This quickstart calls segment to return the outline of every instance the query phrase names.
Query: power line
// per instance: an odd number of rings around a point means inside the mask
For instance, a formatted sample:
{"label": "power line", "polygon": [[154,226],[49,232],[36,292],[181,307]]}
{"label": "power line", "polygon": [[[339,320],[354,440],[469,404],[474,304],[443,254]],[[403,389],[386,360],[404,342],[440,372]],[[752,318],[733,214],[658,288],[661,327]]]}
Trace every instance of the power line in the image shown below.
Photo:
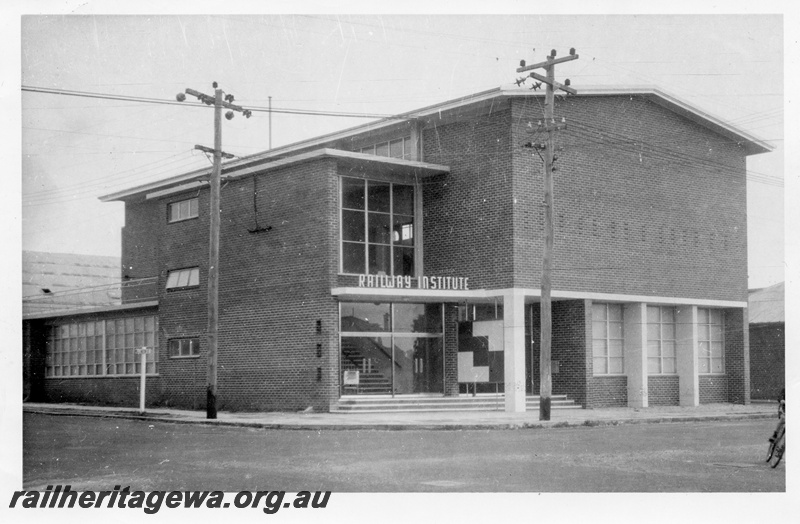
{"label": "power line", "polygon": [[[47,94],[115,100],[168,105],[184,105],[177,101],[134,96],[69,90],[38,87],[34,86],[22,86],[22,91],[33,92]],[[386,119],[404,119],[405,117],[395,115],[353,112],[319,111],[285,108],[252,107],[248,106],[249,111],[258,112],[300,115],[357,118]],[[189,107],[209,108],[206,104],[196,104]]]}

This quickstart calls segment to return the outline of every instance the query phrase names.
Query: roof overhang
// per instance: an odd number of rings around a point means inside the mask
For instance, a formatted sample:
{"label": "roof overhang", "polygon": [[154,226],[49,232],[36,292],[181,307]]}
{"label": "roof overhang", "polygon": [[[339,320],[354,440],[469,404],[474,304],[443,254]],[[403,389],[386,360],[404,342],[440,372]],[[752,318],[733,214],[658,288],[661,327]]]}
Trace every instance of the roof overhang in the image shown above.
{"label": "roof overhang", "polygon": [[[580,88],[577,96],[582,97],[617,96],[636,96],[644,98],[704,127],[709,129],[737,143],[743,147],[747,155],[761,154],[773,151],[774,146],[759,138],[740,129],[718,117],[700,109],[661,89],[651,86],[626,86],[622,87],[606,86],[589,86]],[[545,96],[543,92],[532,93],[529,89],[513,87],[503,91],[504,96],[513,97]]]}
{"label": "roof overhang", "polygon": [[122,304],[98,307],[89,307],[70,309],[66,309],[48,312],[41,312],[25,314],[22,317],[23,320],[31,320],[68,317],[103,314],[108,313],[121,312],[158,307],[159,303],[157,301],[146,301],[126,304]]}
{"label": "roof overhang", "polygon": [[[450,172],[449,166],[424,162],[406,160],[326,148],[280,158],[265,157],[258,159],[250,158],[247,163],[240,162],[224,164],[222,168],[222,180],[232,180],[256,174],[262,174],[300,164],[328,159],[336,161],[337,165],[351,172],[362,172],[387,177],[419,179]],[[147,184],[101,197],[100,200],[104,202],[142,198],[151,199],[203,187],[208,184],[211,168],[201,170],[174,177],[168,180]]]}
{"label": "roof overhang", "polygon": [[[502,302],[505,296],[519,294],[525,297],[526,303],[535,303],[541,300],[541,290],[537,288],[475,289],[465,290],[443,290],[423,289],[344,287],[331,288],[331,295],[343,302],[356,301],[382,302],[387,301],[426,302]],[[693,305],[701,307],[732,308],[747,308],[747,301],[700,299],[688,297],[674,297],[616,294],[552,289],[550,294],[553,301],[578,300],[592,300],[606,302],[633,303],[645,303],[653,305]]]}

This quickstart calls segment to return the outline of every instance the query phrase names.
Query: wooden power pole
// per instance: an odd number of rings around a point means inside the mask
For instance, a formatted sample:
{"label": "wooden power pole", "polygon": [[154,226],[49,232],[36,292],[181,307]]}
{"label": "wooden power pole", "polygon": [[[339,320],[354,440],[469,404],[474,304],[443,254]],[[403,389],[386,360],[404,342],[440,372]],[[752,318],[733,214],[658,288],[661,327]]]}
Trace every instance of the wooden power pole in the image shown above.
{"label": "wooden power pole", "polygon": [[[562,85],[555,81],[555,65],[580,58],[572,48],[568,57],[556,59],[556,51],[552,50],[546,61],[527,66],[522,62],[516,71],[519,73],[541,68],[545,69],[546,76],[531,72],[529,76],[539,82],[532,87],[537,90],[541,83],[546,84],[546,98],[544,110],[544,124],[539,124],[539,129],[546,132],[547,136],[545,144],[531,144],[531,147],[544,150],[544,208],[545,212],[544,231],[544,249],[542,261],[540,316],[540,407],[539,420],[550,420],[552,387],[551,368],[552,324],[551,283],[553,248],[553,181],[555,141],[554,136],[557,130],[565,128],[564,122],[556,123],[554,115],[554,91],[559,89],[571,94],[577,94],[577,91],[569,87],[569,79]],[[524,77],[516,82],[520,84],[524,82]]]}
{"label": "wooden power pole", "polygon": [[[230,94],[223,96],[223,92],[214,81],[215,94],[213,97],[191,89],[186,88],[185,93],[194,96],[207,105],[214,105],[214,132],[213,169],[209,180],[210,192],[210,210],[209,259],[207,280],[208,294],[208,320],[207,329],[208,361],[207,384],[207,419],[217,419],[217,377],[218,331],[219,317],[218,313],[219,293],[219,248],[220,226],[220,193],[221,163],[223,156],[231,157],[222,151],[221,136],[221,125],[222,107],[227,108],[226,119],[231,120],[234,115],[233,111],[238,111],[248,118],[252,115],[250,111],[232,104],[234,97]],[[185,101],[185,95],[181,92],[176,98],[180,101]],[[200,145],[195,149],[208,150]]]}

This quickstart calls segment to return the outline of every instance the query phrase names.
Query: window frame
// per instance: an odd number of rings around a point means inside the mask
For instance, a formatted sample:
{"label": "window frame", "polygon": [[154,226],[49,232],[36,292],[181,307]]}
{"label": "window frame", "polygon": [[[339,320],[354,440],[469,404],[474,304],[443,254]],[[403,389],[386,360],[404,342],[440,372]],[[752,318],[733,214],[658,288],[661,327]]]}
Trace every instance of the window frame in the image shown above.
{"label": "window frame", "polygon": [[[357,151],[363,154],[367,154],[389,158],[394,158],[406,160],[413,160],[414,156],[412,137],[409,135],[374,143],[360,148]],[[400,145],[402,151],[400,156],[392,155],[392,146]],[[387,154],[382,154],[378,152],[380,147],[382,151],[384,146]]]}
{"label": "window frame", "polygon": [[[601,302],[592,302],[592,377],[617,377],[626,376],[625,363],[624,313],[624,309],[622,304]],[[595,336],[595,323],[604,322],[604,327],[605,337],[601,339]],[[612,340],[616,341],[620,341],[620,356],[612,356],[610,349]],[[612,322],[620,325],[620,336],[612,338],[609,327]],[[621,364],[621,370],[618,372],[610,372],[612,359],[618,359]],[[603,306],[605,309],[604,319],[597,319],[595,313],[595,306]],[[609,310],[609,308],[619,308],[619,321],[610,319]],[[595,362],[599,359],[605,359],[605,372],[599,372]],[[598,344],[595,343],[600,340],[603,340],[605,347],[605,354],[597,354]]]}
{"label": "window frame", "polygon": [[[341,380],[342,374],[342,340],[348,338],[381,339],[388,339],[393,361],[396,347],[395,341],[402,339],[434,339],[440,341],[442,349],[442,377],[445,377],[445,341],[446,333],[445,310],[445,302],[402,302],[387,300],[379,302],[339,302],[338,334],[340,391],[340,395],[344,395],[344,384]],[[376,330],[346,330],[343,321],[347,307],[356,307],[360,305],[374,306],[373,313],[381,312],[381,306],[387,306],[379,320],[384,325],[375,324]],[[407,328],[408,324],[403,325],[399,320],[402,316],[400,309],[420,306],[424,307],[429,305],[438,306],[438,319],[434,319],[433,325],[425,325],[425,329],[417,330]],[[392,389],[394,397],[394,371],[391,377]]]}
{"label": "window frame", "polygon": [[[343,275],[377,275],[381,272],[370,273],[370,257],[371,249],[388,248],[389,270],[384,273],[388,276],[404,276],[417,277],[421,270],[418,266],[421,259],[419,252],[421,244],[418,237],[421,231],[421,222],[418,211],[419,188],[416,183],[409,181],[396,181],[377,178],[356,177],[343,175],[338,177],[339,219],[339,273]],[[389,212],[370,209],[369,200],[370,196],[369,189],[371,184],[384,184],[388,185],[389,203]],[[362,185],[364,198],[363,208],[346,207],[343,194],[345,180],[359,181]],[[363,218],[363,229],[359,240],[345,240],[345,213],[359,213]],[[347,271],[345,267],[346,246],[358,246],[363,249],[360,259],[364,269],[363,273]],[[411,205],[411,214],[396,213],[395,196],[397,186],[410,188],[412,192]],[[370,219],[381,218],[389,224],[388,242],[377,241],[370,238]],[[409,274],[398,273],[395,260],[403,254],[402,250],[409,250],[412,267]],[[397,221],[402,218],[411,219],[411,225]],[[405,239],[405,231],[410,231],[410,235]],[[402,243],[409,240],[411,245]],[[399,234],[400,238],[396,239],[395,234]]]}
{"label": "window frame", "polygon": [[[725,342],[725,313],[723,309],[713,308],[698,308],[697,334],[698,350],[698,375],[726,375]],[[720,340],[714,340],[712,334],[712,326],[719,326]],[[713,350],[712,343],[719,342],[720,356],[716,357],[713,354]],[[713,366],[715,360],[720,362],[721,371],[713,371]],[[719,315],[719,323],[712,322],[712,312]],[[708,344],[709,348],[707,355],[703,355],[703,344]],[[708,366],[708,371],[701,371],[703,361],[707,362]],[[707,322],[701,322],[701,312],[705,311]],[[702,336],[707,332],[709,337]]]}
{"label": "window frame", "polygon": [[[171,224],[181,222],[188,220],[194,219],[199,217],[199,197],[192,197],[190,198],[167,203],[167,222]],[[181,216],[180,207],[183,203],[188,205],[187,216]],[[172,210],[176,208],[177,205],[178,213],[178,218],[173,218]],[[191,206],[193,202],[195,206]],[[192,207],[194,207],[194,211],[192,211]]]}
{"label": "window frame", "polygon": [[[200,337],[177,337],[171,338],[167,341],[168,358],[173,359],[192,359],[200,357]],[[189,348],[189,354],[183,354],[183,342],[188,342]],[[177,343],[179,354],[173,354],[173,343]]]}
{"label": "window frame", "polygon": [[[199,266],[190,267],[168,270],[165,285],[165,290],[172,291],[195,288],[199,287]],[[187,275],[187,281],[185,285],[180,285],[183,275]],[[177,281],[173,285],[169,285],[173,275]],[[193,276],[197,278],[193,284]]]}
{"label": "window frame", "polygon": [[157,315],[140,315],[134,316],[50,324],[46,345],[45,360],[45,378],[100,378],[141,376],[140,359],[135,350],[141,347],[153,348],[153,352],[147,354],[146,360],[147,376],[158,375],[158,336],[159,328]]}
{"label": "window frame", "polygon": [[[673,376],[678,375],[677,360],[677,309],[673,306],[668,306],[648,305],[647,326],[647,357],[648,361],[647,374],[653,376]],[[673,346],[673,356],[664,356],[664,342],[671,342]],[[672,328],[673,338],[669,339],[664,338],[664,331],[663,326],[671,324]],[[654,356],[650,354],[650,342],[658,342],[658,354]],[[651,338],[650,325],[658,325],[658,339]],[[664,361],[672,361],[674,371],[668,372],[664,372]],[[651,322],[649,312],[651,310],[658,310],[658,322]],[[664,310],[671,310],[672,314],[672,322],[664,322]],[[651,360],[658,361],[658,372],[650,371],[650,364]]]}

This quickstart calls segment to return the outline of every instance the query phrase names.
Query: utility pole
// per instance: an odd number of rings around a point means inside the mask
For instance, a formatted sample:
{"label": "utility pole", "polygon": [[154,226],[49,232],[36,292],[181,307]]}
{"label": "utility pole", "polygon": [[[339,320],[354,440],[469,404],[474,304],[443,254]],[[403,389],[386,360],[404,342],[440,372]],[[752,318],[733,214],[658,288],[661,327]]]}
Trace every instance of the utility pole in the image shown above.
{"label": "utility pole", "polygon": [[[545,212],[544,231],[544,249],[542,261],[540,316],[540,420],[550,420],[552,387],[551,359],[552,333],[551,281],[553,250],[553,195],[554,147],[556,131],[565,127],[564,121],[557,124],[554,117],[554,93],[557,88],[569,94],[577,94],[577,91],[569,87],[570,82],[568,78],[563,85],[555,81],[555,65],[580,58],[572,47],[569,56],[556,59],[556,51],[552,50],[546,61],[526,66],[524,59],[516,71],[520,73],[541,68],[545,68],[546,76],[531,72],[530,77],[538,81],[531,89],[538,89],[542,83],[546,84],[546,92],[544,112],[544,124],[539,124],[538,129],[547,132],[546,142],[542,144],[529,144],[529,147],[544,151],[544,208]],[[519,78],[516,83],[519,85],[525,82],[526,78]]]}
{"label": "utility pole", "polygon": [[[223,90],[218,88],[218,83],[214,82],[215,95],[213,97],[197,91],[187,88],[184,93],[195,97],[205,104],[214,106],[214,158],[213,167],[209,182],[210,190],[210,219],[208,281],[208,318],[207,333],[208,355],[207,390],[207,419],[217,419],[217,377],[218,331],[219,317],[218,313],[219,291],[219,244],[220,222],[220,193],[221,163],[223,156],[231,156],[222,152],[221,135],[221,116],[223,107],[229,109],[225,116],[229,120],[234,117],[234,111],[239,111],[247,118],[251,117],[251,112],[233,104],[234,97],[230,94],[223,96]],[[183,93],[179,93],[175,98],[182,102],[187,98]],[[209,150],[201,146],[196,146],[196,149]]]}

